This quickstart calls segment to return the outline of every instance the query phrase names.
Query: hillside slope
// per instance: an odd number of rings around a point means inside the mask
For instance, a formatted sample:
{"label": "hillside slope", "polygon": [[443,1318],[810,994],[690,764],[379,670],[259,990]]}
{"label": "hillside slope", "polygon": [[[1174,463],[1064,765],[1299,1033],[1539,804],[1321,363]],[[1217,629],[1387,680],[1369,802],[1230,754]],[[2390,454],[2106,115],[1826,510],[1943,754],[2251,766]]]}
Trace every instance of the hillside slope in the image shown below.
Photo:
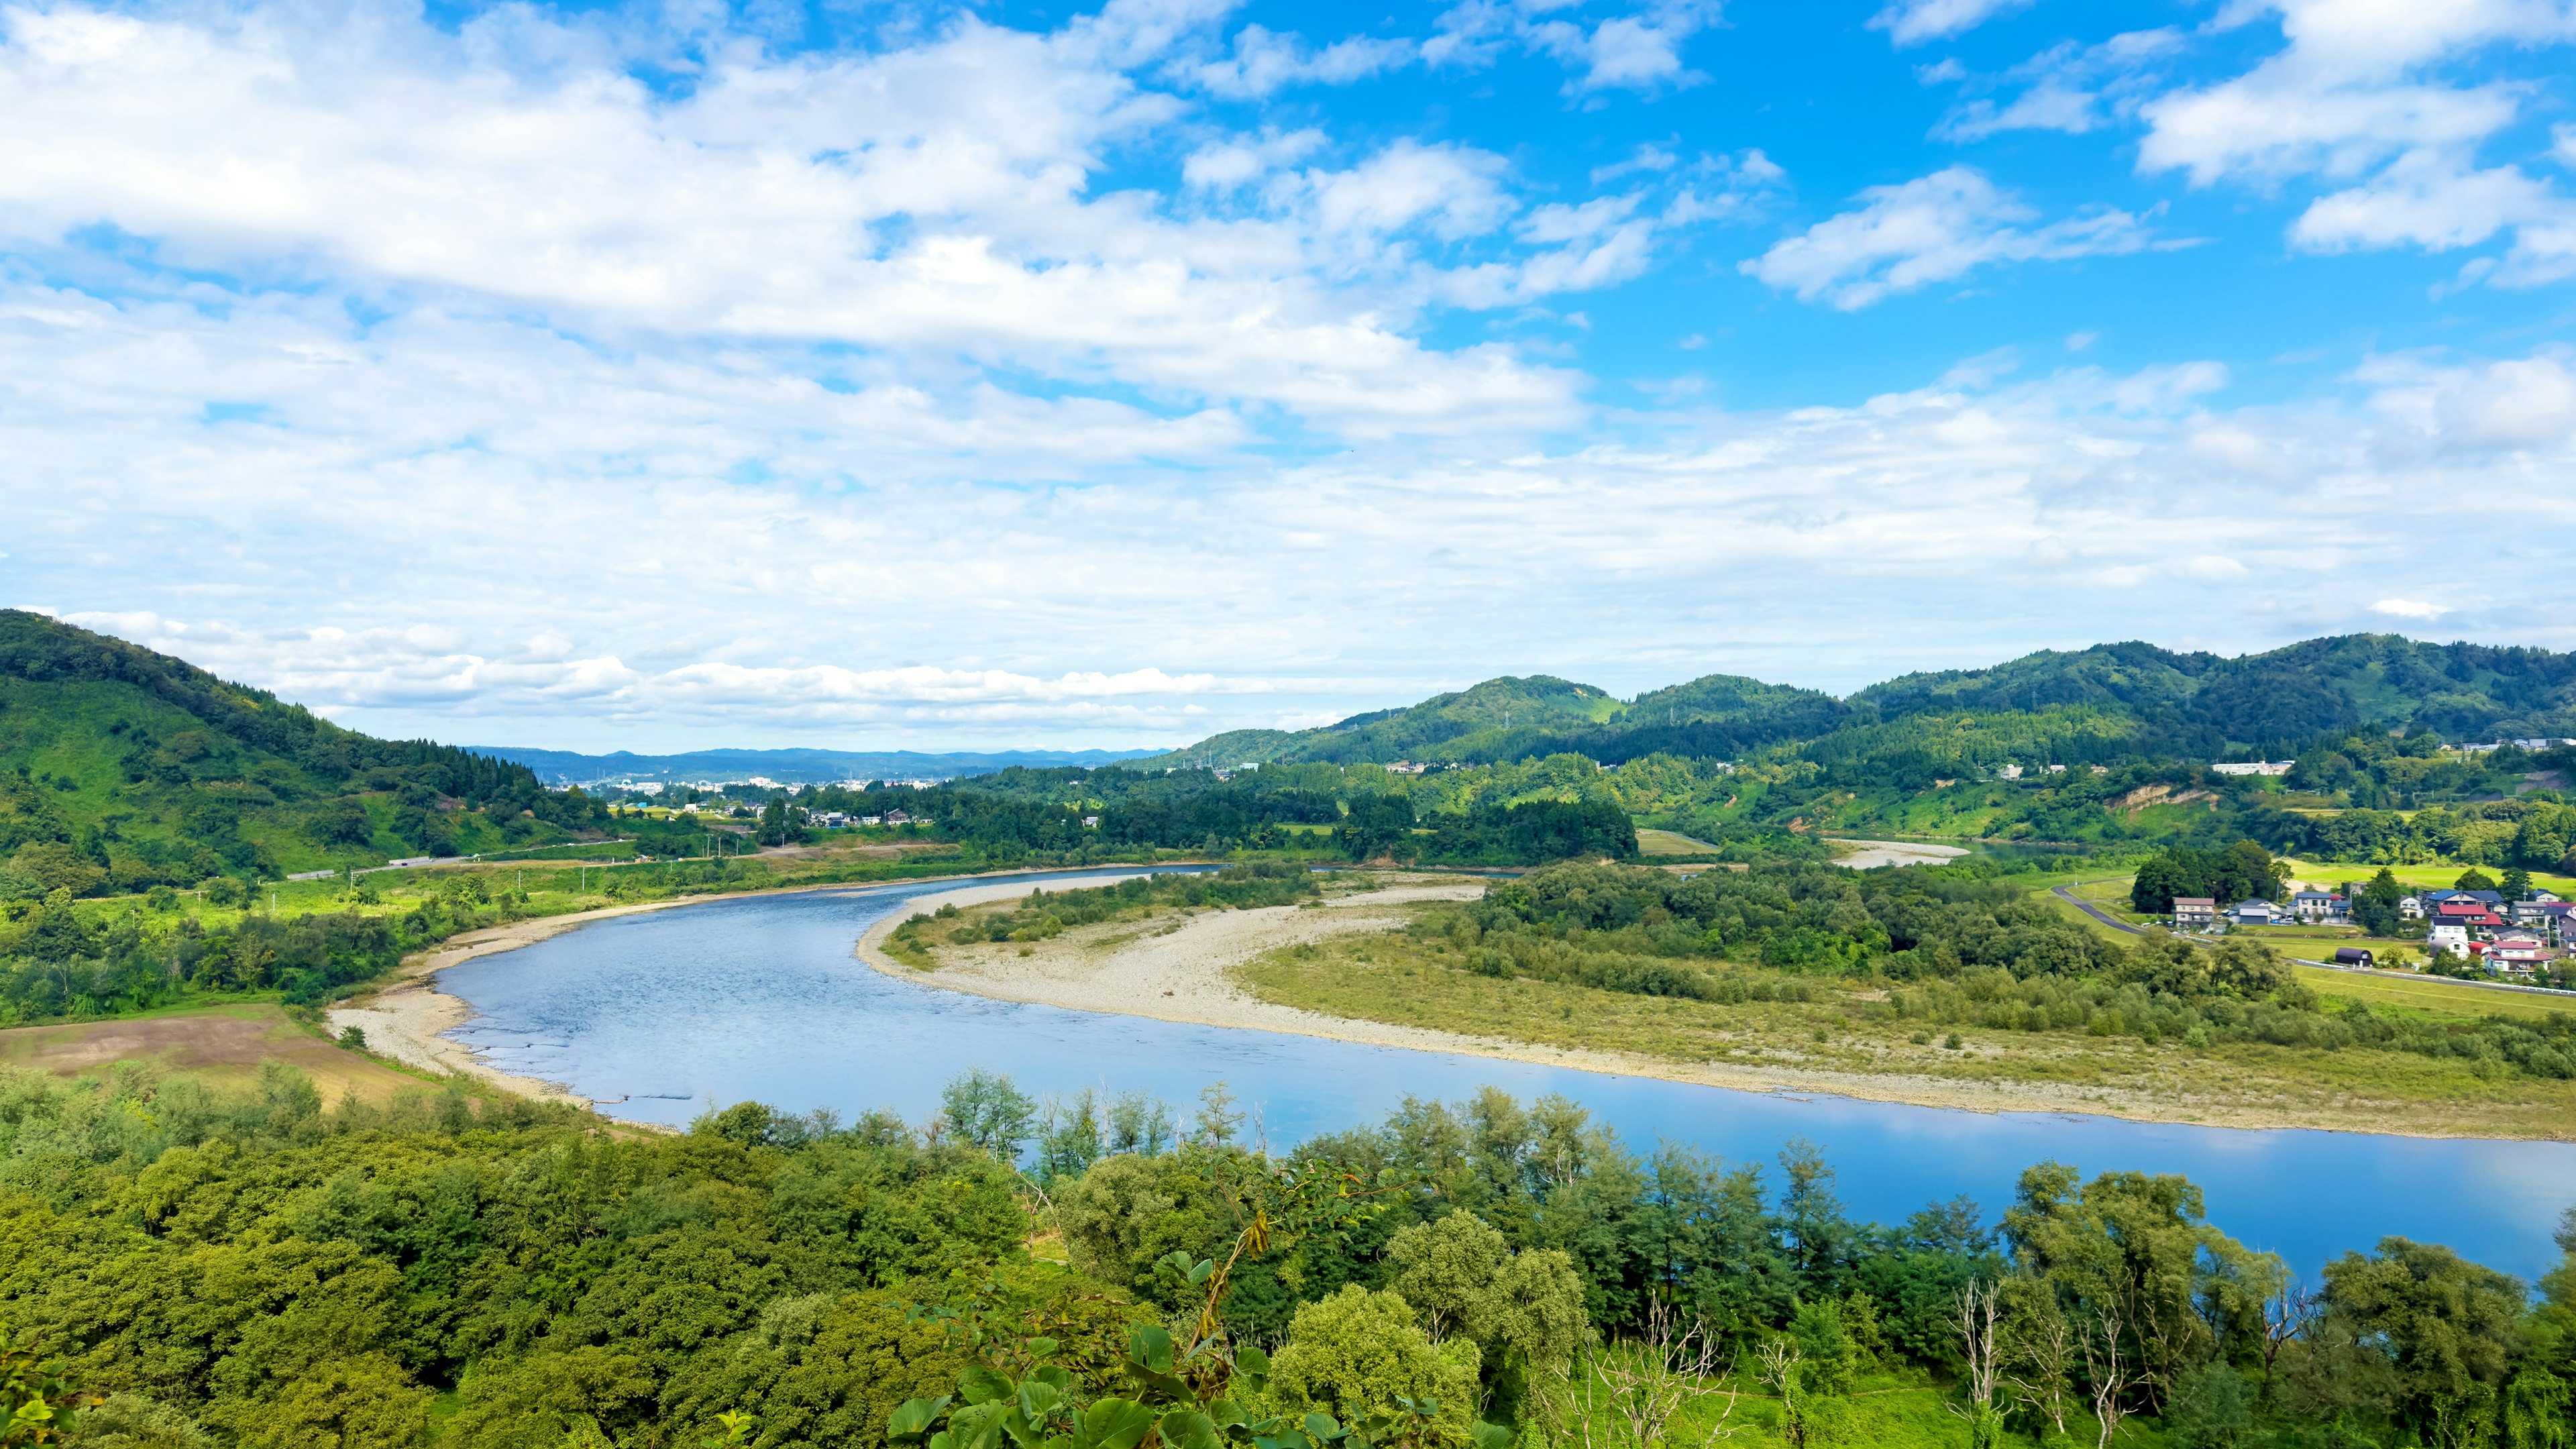
{"label": "hillside slope", "polygon": [[272,694],[225,681],[180,660],[27,612],[0,610],[0,901],[63,889],[82,895],[195,883],[214,876],[260,877],[417,854],[445,854],[564,839],[603,822],[585,797],[547,792],[526,767],[426,741],[390,742],[342,728]]}
{"label": "hillside slope", "polygon": [[[2139,641],[2033,653],[1983,669],[1913,673],[1870,686],[1847,698],[1732,675],[1712,675],[1619,701],[1598,688],[1544,676],[1497,678],[1462,691],[1300,732],[1236,731],[1177,752],[1166,761],[1388,763],[1397,760],[1491,764],[1573,752],[1610,765],[1655,754],[1728,759],[1779,746],[1801,746],[1815,758],[1847,760],[1871,754],[1879,740],[1918,756],[1921,730],[1888,726],[1929,714],[1976,718],[1995,737],[1921,756],[1924,771],[2010,758],[2096,760],[2115,757],[2208,760],[2236,754],[2292,753],[2300,744],[2354,729],[2430,731],[2451,740],[2576,736],[2576,654],[2460,643],[2432,645],[2389,634],[2319,638],[2239,659],[2171,651]],[[2049,738],[2060,726],[2085,740],[2072,755],[2052,754]]]}

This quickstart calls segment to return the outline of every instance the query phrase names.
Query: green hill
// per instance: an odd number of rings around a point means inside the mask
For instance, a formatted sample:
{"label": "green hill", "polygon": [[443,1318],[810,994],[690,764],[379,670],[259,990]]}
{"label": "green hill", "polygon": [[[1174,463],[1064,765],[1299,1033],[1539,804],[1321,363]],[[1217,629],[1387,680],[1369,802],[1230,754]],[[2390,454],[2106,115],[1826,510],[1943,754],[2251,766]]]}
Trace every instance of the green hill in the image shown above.
{"label": "green hill", "polygon": [[[1882,726],[1922,714],[2083,718],[2077,733],[2141,757],[2208,760],[2234,753],[2291,752],[2306,741],[2352,729],[2430,731],[2453,741],[2576,735],[2576,654],[2467,644],[2430,645],[2392,635],[2352,635],[2318,639],[2239,658],[2175,652],[2135,640],[2074,651],[2041,651],[1983,669],[1914,673],[1864,688],[1848,698],[1731,675],[1712,675],[1620,701],[1598,688],[1544,676],[1499,678],[1405,708],[1373,712],[1307,731],[1248,730],[1212,737],[1161,762],[1501,763],[1569,752],[1613,764],[1657,753],[1718,759],[1860,732],[1825,751],[1838,759],[1866,752],[1868,737],[1893,738]],[[2047,742],[2026,725],[2008,732],[2044,754]],[[2097,742],[2081,758],[2102,756]]]}
{"label": "green hill", "polygon": [[0,901],[62,889],[81,895],[195,884],[213,876],[261,877],[420,855],[448,855],[569,839],[605,823],[597,805],[581,795],[548,792],[525,767],[425,741],[389,742],[342,728],[272,694],[225,681],[180,660],[23,611],[0,611]]}

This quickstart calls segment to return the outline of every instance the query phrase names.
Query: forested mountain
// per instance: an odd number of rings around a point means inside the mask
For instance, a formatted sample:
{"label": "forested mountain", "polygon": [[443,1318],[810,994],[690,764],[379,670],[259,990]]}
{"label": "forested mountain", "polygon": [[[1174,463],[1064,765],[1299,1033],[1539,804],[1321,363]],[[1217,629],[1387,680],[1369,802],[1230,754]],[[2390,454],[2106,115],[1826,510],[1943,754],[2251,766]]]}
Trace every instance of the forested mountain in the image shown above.
{"label": "forested mountain", "polygon": [[1103,766],[1155,752],[1140,750],[1022,750],[991,752],[850,751],[804,748],[768,749],[708,749],[656,756],[623,751],[601,754],[512,746],[471,746],[475,752],[526,766],[551,784],[586,784],[614,780],[739,782],[759,777],[786,783],[825,783],[848,780],[947,778],[976,775],[1013,767]]}
{"label": "forested mountain", "polygon": [[2120,739],[2137,756],[2210,759],[2269,750],[2284,754],[2317,737],[2362,728],[2434,732],[2452,741],[2576,735],[2576,654],[2467,644],[2428,645],[2391,634],[2320,638],[2240,659],[2170,651],[2136,640],[2073,652],[2041,651],[1985,669],[1910,674],[1868,687],[1841,701],[1818,691],[1717,674],[1619,701],[1602,689],[1545,676],[1499,678],[1409,707],[1370,712],[1306,732],[1236,731],[1176,752],[1172,760],[1220,766],[1270,761],[1490,763],[1571,751],[1608,764],[1657,753],[1720,758],[1926,714],[2083,716],[2085,734]]}
{"label": "forested mountain", "polygon": [[183,661],[24,611],[0,611],[0,900],[40,896],[59,887],[77,895],[196,883],[219,874],[246,877],[566,839],[605,822],[594,803],[576,793],[549,792],[525,766],[426,741],[386,741],[348,730],[264,691],[229,683]]}

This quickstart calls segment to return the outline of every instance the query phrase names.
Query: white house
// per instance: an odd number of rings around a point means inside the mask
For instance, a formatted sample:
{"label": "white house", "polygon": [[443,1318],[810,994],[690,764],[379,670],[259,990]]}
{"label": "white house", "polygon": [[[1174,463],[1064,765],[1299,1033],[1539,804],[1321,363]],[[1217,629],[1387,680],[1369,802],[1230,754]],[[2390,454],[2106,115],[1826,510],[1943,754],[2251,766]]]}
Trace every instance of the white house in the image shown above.
{"label": "white house", "polygon": [[2468,955],[2468,928],[2464,925],[2446,922],[2437,922],[2430,927],[2428,934],[2428,948],[2436,954]]}
{"label": "white house", "polygon": [[2397,904],[2403,919],[2422,919],[2425,913],[2425,903],[2420,896],[2410,895],[2402,898]]}
{"label": "white house", "polygon": [[2331,923],[2348,919],[2348,909],[2342,896],[2332,893],[2317,891],[2298,891],[2291,898],[2291,911],[2300,920],[2311,923]]}
{"label": "white house", "polygon": [[2273,902],[2261,900],[2248,900],[2237,904],[2228,912],[2231,922],[2240,925],[2278,925],[2285,917],[2285,913]]}
{"label": "white house", "polygon": [[2217,908],[2214,898],[2197,898],[2177,897],[2172,901],[2176,929],[2206,928],[2216,925]]}

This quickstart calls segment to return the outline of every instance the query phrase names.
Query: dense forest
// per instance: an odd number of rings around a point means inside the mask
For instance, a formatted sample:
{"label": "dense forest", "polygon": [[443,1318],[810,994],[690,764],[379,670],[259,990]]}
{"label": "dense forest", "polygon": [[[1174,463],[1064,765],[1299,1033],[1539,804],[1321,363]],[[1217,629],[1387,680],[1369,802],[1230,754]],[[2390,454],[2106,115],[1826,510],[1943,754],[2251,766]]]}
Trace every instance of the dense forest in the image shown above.
{"label": "dense forest", "polygon": [[1038,1446],[1209,1449],[1216,1445],[1679,1449],[1719,1438],[1792,1446],[2156,1442],[2179,1446],[2556,1446],[2569,1440],[2576,1262],[2530,1286],[2433,1245],[2392,1238],[2295,1283],[2279,1260],[2229,1237],[2187,1180],[2036,1164],[1998,1215],[1959,1199],[1887,1225],[1853,1221],[1838,1201],[1831,1164],[1800,1143],[1765,1164],[1625,1144],[1564,1099],[1408,1102],[1384,1122],[1265,1154],[1219,1087],[1189,1120],[1137,1095],[1033,1102],[991,1072],[962,1074],[932,1121],[783,1115],[746,1102],[674,1135],[611,1132],[583,1113],[448,1092],[326,1112],[302,1077],[274,1067],[248,1102],[145,1068],[96,1080],[0,1077],[0,1313],[12,1335],[13,1443],[40,1429],[76,1446],[445,1446]]}

